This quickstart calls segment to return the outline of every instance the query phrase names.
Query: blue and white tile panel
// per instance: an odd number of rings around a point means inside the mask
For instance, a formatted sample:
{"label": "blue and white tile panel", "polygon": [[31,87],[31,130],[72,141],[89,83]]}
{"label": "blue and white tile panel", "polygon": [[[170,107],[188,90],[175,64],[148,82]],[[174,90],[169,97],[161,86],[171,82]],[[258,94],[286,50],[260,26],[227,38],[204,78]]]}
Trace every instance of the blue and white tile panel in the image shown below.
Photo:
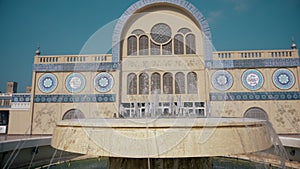
{"label": "blue and white tile panel", "polygon": [[35,95],[34,98],[34,102],[37,103],[72,103],[89,102],[115,102],[116,100],[116,95],[114,94],[75,94],[73,95]]}
{"label": "blue and white tile panel", "polygon": [[300,100],[300,92],[296,91],[292,92],[236,92],[216,93],[210,93],[209,95],[210,101],[253,101],[272,100]]}
{"label": "blue and white tile panel", "polygon": [[12,95],[12,99],[11,108],[14,109],[30,109],[31,94],[22,94],[16,93]]}
{"label": "blue and white tile panel", "polygon": [[51,64],[34,64],[33,69],[34,72],[64,72],[83,71],[95,71],[114,70],[118,70],[119,68],[119,63],[107,62],[105,63],[69,63]]}
{"label": "blue and white tile panel", "polygon": [[234,60],[207,60],[205,61],[206,65],[207,68],[214,69],[233,68],[256,68],[275,67],[293,67],[300,66],[300,58],[279,58],[275,59],[254,59]]}
{"label": "blue and white tile panel", "polygon": [[12,102],[30,102],[31,100],[31,94],[27,93],[29,94],[21,94],[15,93],[17,94],[13,94],[12,97]]}

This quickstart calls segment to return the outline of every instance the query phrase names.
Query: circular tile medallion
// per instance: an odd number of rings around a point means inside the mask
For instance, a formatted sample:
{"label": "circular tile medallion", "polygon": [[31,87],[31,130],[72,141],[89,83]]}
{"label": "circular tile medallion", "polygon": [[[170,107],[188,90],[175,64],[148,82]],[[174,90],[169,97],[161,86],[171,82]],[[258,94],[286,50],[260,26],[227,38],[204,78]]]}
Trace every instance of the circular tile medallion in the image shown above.
{"label": "circular tile medallion", "polygon": [[113,79],[112,75],[106,72],[101,72],[103,73],[100,73],[95,77],[94,82],[95,89],[100,92],[107,92],[112,89],[114,83],[114,79]]}
{"label": "circular tile medallion", "polygon": [[263,75],[259,71],[254,69],[250,69],[250,70],[245,71],[242,76],[242,82],[244,86],[245,87],[250,90],[256,90],[260,89],[263,85],[264,81]]}
{"label": "circular tile medallion", "polygon": [[275,71],[273,75],[273,82],[277,88],[282,89],[289,89],[293,86],[295,82],[295,78],[293,73],[290,70],[286,69],[279,69]]}
{"label": "circular tile medallion", "polygon": [[223,91],[227,90],[232,87],[233,83],[233,78],[231,74],[227,71],[221,70],[219,70],[215,72],[212,76],[212,84],[215,89]]}
{"label": "circular tile medallion", "polygon": [[66,79],[66,87],[69,92],[75,92],[75,93],[79,92],[83,90],[85,86],[85,79],[83,75],[79,73],[73,73],[69,75],[68,76]]}
{"label": "circular tile medallion", "polygon": [[38,86],[41,91],[45,93],[49,93],[53,92],[56,88],[58,83],[57,80],[56,76],[55,75],[50,73],[45,73],[47,74],[43,74],[39,79],[38,82]]}

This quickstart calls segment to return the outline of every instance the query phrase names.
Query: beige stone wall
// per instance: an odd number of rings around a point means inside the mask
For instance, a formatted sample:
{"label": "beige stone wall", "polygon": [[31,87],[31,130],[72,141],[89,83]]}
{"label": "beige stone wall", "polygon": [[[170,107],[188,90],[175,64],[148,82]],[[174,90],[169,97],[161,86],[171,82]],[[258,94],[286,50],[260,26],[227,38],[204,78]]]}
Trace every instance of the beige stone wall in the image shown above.
{"label": "beige stone wall", "polygon": [[284,134],[300,133],[300,113],[299,108],[300,102],[299,100],[293,101],[276,101],[270,100],[272,101],[237,101],[215,102],[211,102],[212,112],[212,116],[233,117],[243,117],[247,110],[253,107],[257,107],[263,109],[268,115],[268,117],[273,126],[277,133]]}
{"label": "beige stone wall", "polygon": [[31,118],[30,114],[31,114],[30,110],[10,110],[9,118],[8,133],[9,134],[30,134],[31,124]]}
{"label": "beige stone wall", "polygon": [[57,122],[62,120],[63,117],[66,112],[72,109],[78,109],[84,114],[85,118],[113,118],[114,114],[114,113],[118,112],[117,109],[116,103],[35,103],[34,106],[34,111],[32,128],[32,134],[52,134],[54,128]]}
{"label": "beige stone wall", "polygon": [[[112,103],[33,103],[33,115],[32,134],[52,134],[54,128],[56,123],[62,119],[64,114],[68,111],[72,109],[78,109],[83,113],[86,118],[111,118],[115,116],[119,104],[118,100]],[[56,95],[61,95],[68,94],[66,95],[79,94],[115,94],[118,99],[119,87],[119,71],[108,72],[114,77],[114,84],[112,89],[106,93],[101,93],[97,91],[94,87],[94,78],[99,72],[80,72],[85,78],[86,82],[85,87],[81,92],[77,93],[72,93],[67,90],[65,82],[68,75],[73,72],[52,72],[57,77],[58,85],[56,89],[51,93],[44,93],[39,89],[38,84],[39,77],[40,77],[45,73],[36,73],[35,88],[35,95],[49,95],[47,96]]]}

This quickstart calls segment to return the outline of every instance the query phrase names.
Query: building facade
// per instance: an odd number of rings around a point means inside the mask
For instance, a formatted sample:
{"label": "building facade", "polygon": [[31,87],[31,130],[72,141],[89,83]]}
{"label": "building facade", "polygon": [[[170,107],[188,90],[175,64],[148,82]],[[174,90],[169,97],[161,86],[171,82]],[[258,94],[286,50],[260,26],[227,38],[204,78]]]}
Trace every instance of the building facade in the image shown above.
{"label": "building facade", "polygon": [[124,12],[115,27],[113,38],[112,54],[43,56],[38,52],[34,59],[34,63],[31,94],[14,94],[10,96],[12,102],[9,114],[8,134],[51,134],[57,121],[75,118],[130,118],[207,117],[246,117],[270,120],[277,133],[286,134],[300,134],[300,92],[299,88],[300,64],[299,55],[294,43],[292,49],[282,50],[221,51],[213,52],[213,47],[211,41],[211,35],[208,24],[200,12],[191,4],[182,0],[154,0],[146,1],[142,0],[134,4]]}

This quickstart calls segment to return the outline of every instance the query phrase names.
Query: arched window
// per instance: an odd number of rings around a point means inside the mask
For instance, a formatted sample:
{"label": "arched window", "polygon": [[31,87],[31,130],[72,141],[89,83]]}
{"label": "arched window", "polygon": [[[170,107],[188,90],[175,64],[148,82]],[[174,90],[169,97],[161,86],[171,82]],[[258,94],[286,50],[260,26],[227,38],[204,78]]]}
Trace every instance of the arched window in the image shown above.
{"label": "arched window", "polygon": [[136,95],[137,93],[137,78],[136,74],[132,73],[130,73],[127,77],[127,94],[130,95]]}
{"label": "arched window", "polygon": [[147,36],[146,35],[142,35],[139,39],[139,55],[149,55],[149,40]]}
{"label": "arched window", "polygon": [[169,43],[162,45],[162,54],[165,55],[171,55],[172,53],[172,41],[169,42]]}
{"label": "arched window", "polygon": [[174,41],[174,54],[184,54],[184,44],[183,35],[179,34],[177,34],[176,36],[175,34]]}
{"label": "arched window", "polygon": [[68,111],[63,115],[63,116],[62,120],[73,119],[84,119],[85,117],[84,115],[80,110],[76,109],[72,109]]}
{"label": "arched window", "polygon": [[173,92],[173,80],[172,73],[167,72],[167,74],[166,72],[163,76],[163,93],[166,94],[172,94]]}
{"label": "arched window", "polygon": [[149,94],[149,78],[148,74],[144,73],[141,73],[139,77],[139,94]]}
{"label": "arched window", "polygon": [[130,36],[127,41],[127,54],[130,55],[137,55],[137,40],[136,36]]}
{"label": "arched window", "polygon": [[188,28],[182,28],[177,31],[185,35],[186,34],[192,31]]}
{"label": "arched window", "polygon": [[153,94],[155,93],[160,94],[161,92],[161,77],[159,73],[153,73],[151,76],[151,93]]}
{"label": "arched window", "polygon": [[133,33],[130,34],[136,34],[134,35],[138,36],[145,33],[144,31],[140,29],[137,29],[131,32]]}
{"label": "arched window", "polygon": [[187,88],[188,94],[196,94],[198,93],[197,88],[197,74],[194,72],[189,72],[187,75],[187,86],[188,84]]}
{"label": "arched window", "polygon": [[196,53],[195,42],[195,35],[193,34],[188,34],[186,37],[186,54],[194,54]]}
{"label": "arched window", "polygon": [[151,41],[151,55],[160,55],[160,45],[158,45]]}
{"label": "arched window", "polygon": [[182,72],[178,72],[177,74],[176,72],[175,79],[175,94],[185,94],[185,77],[183,73]]}
{"label": "arched window", "polygon": [[247,118],[252,118],[264,120],[268,120],[268,116],[266,112],[262,109],[258,107],[252,107],[250,108],[244,113],[244,117]]}

